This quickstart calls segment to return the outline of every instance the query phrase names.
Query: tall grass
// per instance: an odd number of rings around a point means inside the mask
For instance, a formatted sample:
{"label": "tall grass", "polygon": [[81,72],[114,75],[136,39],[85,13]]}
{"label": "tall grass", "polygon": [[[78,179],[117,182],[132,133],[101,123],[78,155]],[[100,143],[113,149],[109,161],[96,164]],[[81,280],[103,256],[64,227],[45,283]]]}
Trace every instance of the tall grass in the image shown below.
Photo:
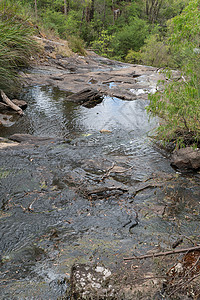
{"label": "tall grass", "polygon": [[29,65],[31,56],[35,54],[38,50],[37,44],[32,37],[33,33],[33,29],[27,20],[20,17],[17,13],[17,5],[6,4],[4,0],[0,7],[0,88],[8,92],[14,91],[19,83],[18,71],[20,67],[26,67]]}

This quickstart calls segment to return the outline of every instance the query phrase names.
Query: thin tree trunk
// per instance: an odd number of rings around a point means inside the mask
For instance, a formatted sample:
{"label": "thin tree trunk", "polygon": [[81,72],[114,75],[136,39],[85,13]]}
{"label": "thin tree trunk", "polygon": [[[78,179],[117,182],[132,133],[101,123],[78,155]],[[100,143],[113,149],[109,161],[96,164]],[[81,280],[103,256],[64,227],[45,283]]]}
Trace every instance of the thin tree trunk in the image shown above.
{"label": "thin tree trunk", "polygon": [[106,14],[106,0],[104,0],[104,9],[103,22],[103,26],[105,26]]}
{"label": "thin tree trunk", "polygon": [[36,19],[38,19],[38,15],[37,6],[37,0],[35,0],[35,15]]}
{"label": "thin tree trunk", "polygon": [[94,0],[92,0],[91,2],[90,13],[90,17],[89,15],[90,19],[90,23],[94,18]]}
{"label": "thin tree trunk", "polygon": [[115,20],[114,11],[114,0],[112,0],[112,4],[113,18],[113,26],[115,24]]}
{"label": "thin tree trunk", "polygon": [[66,0],[64,0],[64,14],[67,15],[67,4]]}

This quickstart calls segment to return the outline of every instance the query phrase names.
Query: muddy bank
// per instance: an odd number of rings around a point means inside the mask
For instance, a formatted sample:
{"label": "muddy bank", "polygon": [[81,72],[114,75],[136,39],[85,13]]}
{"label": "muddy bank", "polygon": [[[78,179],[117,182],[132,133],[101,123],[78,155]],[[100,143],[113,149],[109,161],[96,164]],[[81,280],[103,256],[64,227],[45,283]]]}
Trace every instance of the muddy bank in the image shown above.
{"label": "muddy bank", "polygon": [[[138,66],[129,66],[93,56],[94,63],[86,62],[87,58],[77,58],[78,74],[70,74],[68,68],[47,65],[27,75],[28,84],[34,85],[22,91],[22,99],[27,101],[28,107],[23,118],[16,116],[12,120],[13,124],[1,128],[3,147],[0,147],[0,184],[1,192],[0,207],[1,287],[0,294],[2,299],[60,299],[69,299],[71,267],[75,264],[103,264],[113,274],[116,283],[121,292],[120,299],[154,299],[161,296],[163,282],[169,269],[174,265],[178,258],[174,256],[134,262],[125,262],[122,258],[136,255],[145,254],[150,251],[159,251],[171,249],[173,244],[181,237],[183,241],[180,246],[186,247],[199,241],[199,173],[192,174],[188,173],[182,174],[172,169],[168,157],[163,155],[152,143],[148,136],[149,131],[155,127],[158,121],[153,118],[150,122],[144,107],[149,103],[145,99],[147,92],[155,86],[158,73],[153,68]],[[142,80],[135,83],[127,83],[128,89],[134,89],[132,101],[106,96],[101,103],[92,108],[83,107],[74,103],[65,102],[67,90],[74,91],[81,87],[73,78],[81,78],[81,71],[88,72],[90,66],[91,73],[104,72],[111,79],[130,73],[137,68],[143,68],[144,72],[141,76],[128,76],[130,80]],[[61,71],[62,75],[73,76],[67,81],[53,79],[52,86],[58,85],[63,91],[45,85],[51,76]],[[84,83],[99,89],[104,84],[109,85],[105,88],[112,91],[112,82],[103,83],[96,74],[98,82]],[[184,287],[175,294],[181,300],[185,294]],[[15,136],[14,141],[4,139],[15,133],[28,134]],[[88,74],[83,74],[87,79],[92,78]],[[5,149],[6,142],[12,143],[12,148],[10,144]],[[81,66],[80,60],[84,61]]]}

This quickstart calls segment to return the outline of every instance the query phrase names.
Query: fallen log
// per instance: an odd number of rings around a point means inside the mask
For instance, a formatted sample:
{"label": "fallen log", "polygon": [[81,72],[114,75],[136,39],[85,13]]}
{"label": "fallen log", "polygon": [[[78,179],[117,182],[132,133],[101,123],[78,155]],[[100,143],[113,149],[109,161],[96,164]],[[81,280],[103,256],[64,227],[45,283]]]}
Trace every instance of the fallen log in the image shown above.
{"label": "fallen log", "polygon": [[1,89],[0,93],[1,91],[1,95],[2,99],[6,104],[20,115],[23,115],[23,113],[22,109],[11,101]]}
{"label": "fallen log", "polygon": [[200,245],[192,247],[188,248],[185,248],[174,250],[163,252],[149,254],[140,256],[136,256],[132,257],[124,258],[125,261],[137,259],[144,259],[154,257],[156,257],[170,255],[181,253],[197,250],[200,250]]}

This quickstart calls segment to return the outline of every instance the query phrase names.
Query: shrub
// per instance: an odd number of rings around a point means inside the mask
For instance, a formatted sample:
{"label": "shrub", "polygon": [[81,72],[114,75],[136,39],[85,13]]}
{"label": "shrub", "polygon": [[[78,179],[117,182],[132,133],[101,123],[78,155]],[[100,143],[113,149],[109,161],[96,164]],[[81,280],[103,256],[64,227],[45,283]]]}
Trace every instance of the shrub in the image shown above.
{"label": "shrub", "polygon": [[92,48],[99,54],[106,57],[109,57],[112,52],[112,49],[110,49],[110,45],[112,40],[114,37],[115,36],[109,35],[107,30],[102,30],[99,36],[99,39],[92,42]]}
{"label": "shrub", "polygon": [[75,36],[71,36],[67,39],[69,39],[69,45],[72,51],[81,55],[85,56],[86,54],[86,52],[84,48],[84,44],[83,40],[79,37]]}
{"label": "shrub", "polygon": [[131,24],[126,26],[120,31],[116,33],[115,37],[112,42],[111,46],[113,49],[114,55],[120,56],[123,60],[125,58],[128,53],[129,50],[132,49],[135,51],[139,51],[139,50],[144,43],[145,38],[148,36],[148,26],[146,22],[146,21],[136,18],[132,20]]}
{"label": "shrub", "polygon": [[141,52],[137,52],[132,50],[129,50],[128,53],[125,58],[125,62],[135,64],[137,64],[135,63],[140,64],[142,61],[142,56]]}
{"label": "shrub", "polygon": [[170,54],[170,46],[166,44],[166,42],[162,39],[160,39],[158,34],[154,34],[149,37],[149,38],[145,40],[145,44],[142,48],[141,51],[141,59],[144,64],[157,67],[173,67],[173,62],[172,58]]}
{"label": "shrub", "polygon": [[170,44],[175,54],[176,59],[179,59],[182,69],[182,78],[178,81],[172,81],[164,86],[164,91],[149,96],[150,100],[150,106],[146,109],[154,115],[160,115],[163,119],[163,124],[157,128],[157,136],[164,141],[174,141],[177,147],[181,147],[187,145],[191,145],[200,146],[200,63],[200,54],[198,51],[194,51],[194,48],[199,46],[200,39],[199,34],[200,17],[199,12],[200,4],[200,0],[192,0],[184,10],[181,15],[176,17],[171,20],[169,29],[170,37]]}

